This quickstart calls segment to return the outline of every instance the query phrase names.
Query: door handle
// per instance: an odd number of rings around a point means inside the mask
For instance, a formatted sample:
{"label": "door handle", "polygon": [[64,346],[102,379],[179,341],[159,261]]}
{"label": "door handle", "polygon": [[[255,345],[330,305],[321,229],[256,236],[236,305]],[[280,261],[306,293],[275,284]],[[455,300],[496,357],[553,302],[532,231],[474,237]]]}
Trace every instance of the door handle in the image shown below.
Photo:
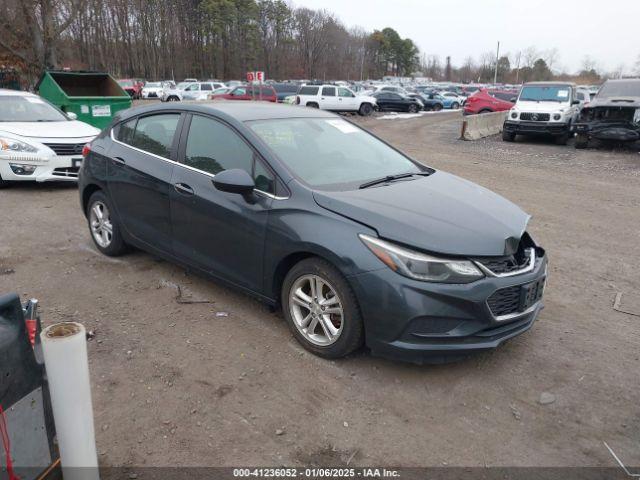
{"label": "door handle", "polygon": [[112,158],[113,163],[120,165],[125,165],[126,163],[126,161],[122,158],[117,156]]}
{"label": "door handle", "polygon": [[174,189],[180,194],[189,196],[194,195],[194,191],[190,186],[183,183],[177,183],[175,184],[174,185]]}

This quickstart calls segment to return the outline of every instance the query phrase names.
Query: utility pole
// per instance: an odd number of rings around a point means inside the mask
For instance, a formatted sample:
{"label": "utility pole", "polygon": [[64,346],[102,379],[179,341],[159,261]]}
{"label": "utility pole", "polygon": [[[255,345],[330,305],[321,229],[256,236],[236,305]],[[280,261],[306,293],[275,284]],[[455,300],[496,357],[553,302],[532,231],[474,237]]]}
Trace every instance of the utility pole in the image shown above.
{"label": "utility pole", "polygon": [[497,82],[498,64],[499,57],[500,43],[498,40],[497,44],[496,61],[494,75],[494,86]]}

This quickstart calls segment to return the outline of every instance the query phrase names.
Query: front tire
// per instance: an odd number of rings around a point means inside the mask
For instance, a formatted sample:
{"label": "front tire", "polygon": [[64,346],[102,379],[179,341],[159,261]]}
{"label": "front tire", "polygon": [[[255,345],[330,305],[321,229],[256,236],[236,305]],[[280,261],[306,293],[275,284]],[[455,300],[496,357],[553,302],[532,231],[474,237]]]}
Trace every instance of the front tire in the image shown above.
{"label": "front tire", "polygon": [[411,113],[417,113],[418,111],[418,106],[414,104],[410,104],[408,107],[408,112]]}
{"label": "front tire", "polygon": [[503,129],[502,133],[502,137],[503,141],[512,142],[515,140],[516,133],[508,132],[507,131]]}
{"label": "front tire", "polygon": [[362,116],[370,116],[373,111],[373,107],[368,103],[364,103],[360,106],[359,113]]}
{"label": "front tire", "polygon": [[580,134],[578,134],[575,139],[575,148],[578,149],[584,149],[588,148],[589,144],[589,140],[588,136]]}
{"label": "front tire", "polygon": [[364,341],[364,327],[356,297],[343,275],[331,264],[319,258],[309,258],[298,263],[289,271],[284,280],[281,297],[283,314],[294,336],[305,349],[321,357],[333,359],[343,357],[361,347]]}
{"label": "front tire", "polygon": [[438,103],[436,103],[435,105],[434,103],[432,110],[435,111],[441,111],[443,109],[443,105]]}
{"label": "front tire", "polygon": [[555,141],[557,145],[566,145],[569,139],[569,132],[565,133],[560,136],[556,137]]}
{"label": "front tire", "polygon": [[108,256],[118,256],[124,254],[127,250],[127,246],[122,236],[119,222],[116,217],[111,201],[102,191],[96,191],[89,199],[86,215],[91,236],[94,243],[100,252]]}
{"label": "front tire", "polygon": [[460,104],[457,102],[453,102],[451,106],[451,107],[452,110],[456,110],[460,108]]}
{"label": "front tire", "polygon": [[10,184],[10,182],[2,179],[1,175],[0,178],[0,189],[7,188]]}

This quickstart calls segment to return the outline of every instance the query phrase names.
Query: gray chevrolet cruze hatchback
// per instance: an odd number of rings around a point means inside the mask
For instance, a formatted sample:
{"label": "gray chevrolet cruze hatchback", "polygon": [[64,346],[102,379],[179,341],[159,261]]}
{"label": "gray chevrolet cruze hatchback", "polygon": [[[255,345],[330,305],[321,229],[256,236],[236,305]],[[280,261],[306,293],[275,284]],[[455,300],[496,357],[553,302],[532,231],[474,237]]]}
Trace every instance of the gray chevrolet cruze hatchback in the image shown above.
{"label": "gray chevrolet cruze hatchback", "polygon": [[211,103],[159,105],[123,111],[86,149],[79,180],[81,205],[96,247],[106,255],[121,255],[132,245],[183,265],[246,292],[273,306],[280,305],[294,336],[306,349],[326,358],[342,357],[366,344],[373,354],[419,362],[441,361],[492,348],[530,328],[543,307],[542,297],[546,280],[547,256],[526,231],[529,216],[514,204],[487,189],[447,173],[421,165],[373,135],[338,116],[314,109],[249,102],[219,102]]}

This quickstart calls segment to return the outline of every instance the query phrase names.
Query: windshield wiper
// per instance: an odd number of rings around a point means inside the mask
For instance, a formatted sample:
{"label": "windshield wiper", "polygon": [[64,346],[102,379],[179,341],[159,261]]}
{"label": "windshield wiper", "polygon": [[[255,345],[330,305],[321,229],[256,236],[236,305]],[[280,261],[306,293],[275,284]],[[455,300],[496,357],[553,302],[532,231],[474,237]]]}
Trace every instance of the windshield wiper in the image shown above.
{"label": "windshield wiper", "polygon": [[364,189],[373,186],[384,183],[388,183],[397,180],[407,178],[418,175],[419,176],[428,176],[432,174],[429,172],[414,172],[410,173],[405,173],[393,175],[389,175],[364,183],[359,186],[360,189]]}

